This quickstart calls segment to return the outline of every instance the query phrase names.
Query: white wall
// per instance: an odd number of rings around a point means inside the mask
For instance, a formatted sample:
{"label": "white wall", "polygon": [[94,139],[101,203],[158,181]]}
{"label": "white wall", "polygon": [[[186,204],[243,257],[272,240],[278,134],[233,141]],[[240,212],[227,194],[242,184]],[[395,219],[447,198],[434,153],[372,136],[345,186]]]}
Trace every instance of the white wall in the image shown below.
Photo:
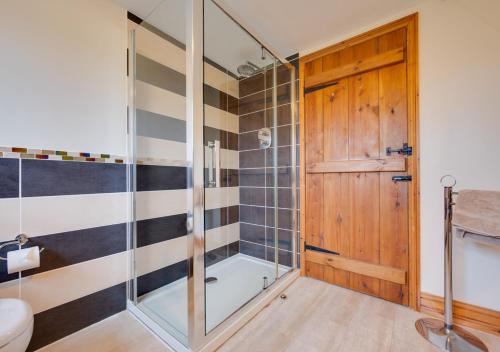
{"label": "white wall", "polygon": [[[500,190],[500,23],[492,21],[490,16],[499,14],[499,5],[486,0],[471,3],[450,0],[425,2],[420,9],[420,98],[421,202],[421,291],[441,295],[443,291],[443,210],[442,189],[438,180],[443,174],[453,174],[457,180],[457,190],[466,188]],[[500,247],[486,246],[459,240],[455,242],[454,261],[454,279],[455,299],[500,311]]]}
{"label": "white wall", "polygon": [[126,155],[126,115],[127,93],[126,67],[127,29],[126,11],[109,1],[95,0],[80,1],[76,0],[2,0],[0,4],[0,22],[2,26],[0,41],[0,146],[38,148],[104,153]]}

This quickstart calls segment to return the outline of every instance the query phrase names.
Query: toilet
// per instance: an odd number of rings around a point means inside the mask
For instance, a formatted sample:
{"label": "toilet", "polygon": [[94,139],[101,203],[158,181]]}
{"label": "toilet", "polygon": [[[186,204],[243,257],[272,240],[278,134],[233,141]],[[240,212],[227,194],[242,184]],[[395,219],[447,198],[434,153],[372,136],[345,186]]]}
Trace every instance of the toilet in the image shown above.
{"label": "toilet", "polygon": [[33,333],[33,327],[34,321],[32,309],[28,303],[19,299],[0,299],[0,352],[22,352],[26,351]]}

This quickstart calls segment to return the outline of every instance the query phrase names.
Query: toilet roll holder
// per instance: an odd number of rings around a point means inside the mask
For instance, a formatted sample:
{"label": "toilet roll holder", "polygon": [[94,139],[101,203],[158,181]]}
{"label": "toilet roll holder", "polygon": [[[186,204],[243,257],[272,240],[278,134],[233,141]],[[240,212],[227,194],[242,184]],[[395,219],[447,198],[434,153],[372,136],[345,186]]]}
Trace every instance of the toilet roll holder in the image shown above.
{"label": "toilet roll holder", "polygon": [[[22,247],[24,245],[28,242],[29,242],[29,237],[24,234],[20,234],[16,236],[14,240],[0,245],[0,251],[4,248],[8,246],[15,245]],[[0,260],[2,260],[6,261],[8,259],[5,257],[0,256]],[[40,253],[44,251],[46,249],[43,247],[40,248]]]}

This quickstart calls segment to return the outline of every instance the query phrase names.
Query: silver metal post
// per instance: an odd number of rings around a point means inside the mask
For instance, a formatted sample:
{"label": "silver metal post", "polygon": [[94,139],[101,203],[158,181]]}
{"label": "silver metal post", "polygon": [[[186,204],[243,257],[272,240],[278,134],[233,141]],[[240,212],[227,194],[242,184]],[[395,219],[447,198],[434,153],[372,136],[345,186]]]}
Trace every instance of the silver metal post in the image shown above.
{"label": "silver metal post", "polygon": [[273,113],[273,159],[273,174],[274,182],[273,186],[274,190],[274,245],[275,267],[275,280],[279,279],[279,251],[278,244],[279,246],[278,237],[278,221],[279,217],[278,210],[278,152],[278,135],[277,131],[278,127],[277,114],[278,109],[277,106],[277,73],[276,58],[274,58],[273,69],[273,89],[272,93]]}
{"label": "silver metal post", "polygon": [[453,300],[452,279],[452,225],[453,187],[444,187],[444,316],[445,328],[449,330],[453,329],[453,308],[452,304]]}
{"label": "silver metal post", "polygon": [[461,327],[453,325],[453,309],[452,305],[453,301],[452,278],[452,233],[453,201],[453,187],[456,183],[456,179],[449,175],[441,177],[441,183],[444,187],[444,322],[436,319],[426,318],[420,319],[416,321],[415,326],[420,335],[443,351],[458,352],[488,351],[487,347],[476,337]]}

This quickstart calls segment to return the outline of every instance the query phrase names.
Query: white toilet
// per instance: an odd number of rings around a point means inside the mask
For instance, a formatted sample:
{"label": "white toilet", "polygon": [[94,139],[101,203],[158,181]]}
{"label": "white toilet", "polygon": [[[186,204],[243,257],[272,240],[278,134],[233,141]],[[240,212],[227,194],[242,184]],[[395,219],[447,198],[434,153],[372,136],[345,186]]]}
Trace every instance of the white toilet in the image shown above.
{"label": "white toilet", "polygon": [[32,309],[28,303],[19,299],[0,299],[0,352],[24,352],[28,346],[32,336],[34,321]]}

